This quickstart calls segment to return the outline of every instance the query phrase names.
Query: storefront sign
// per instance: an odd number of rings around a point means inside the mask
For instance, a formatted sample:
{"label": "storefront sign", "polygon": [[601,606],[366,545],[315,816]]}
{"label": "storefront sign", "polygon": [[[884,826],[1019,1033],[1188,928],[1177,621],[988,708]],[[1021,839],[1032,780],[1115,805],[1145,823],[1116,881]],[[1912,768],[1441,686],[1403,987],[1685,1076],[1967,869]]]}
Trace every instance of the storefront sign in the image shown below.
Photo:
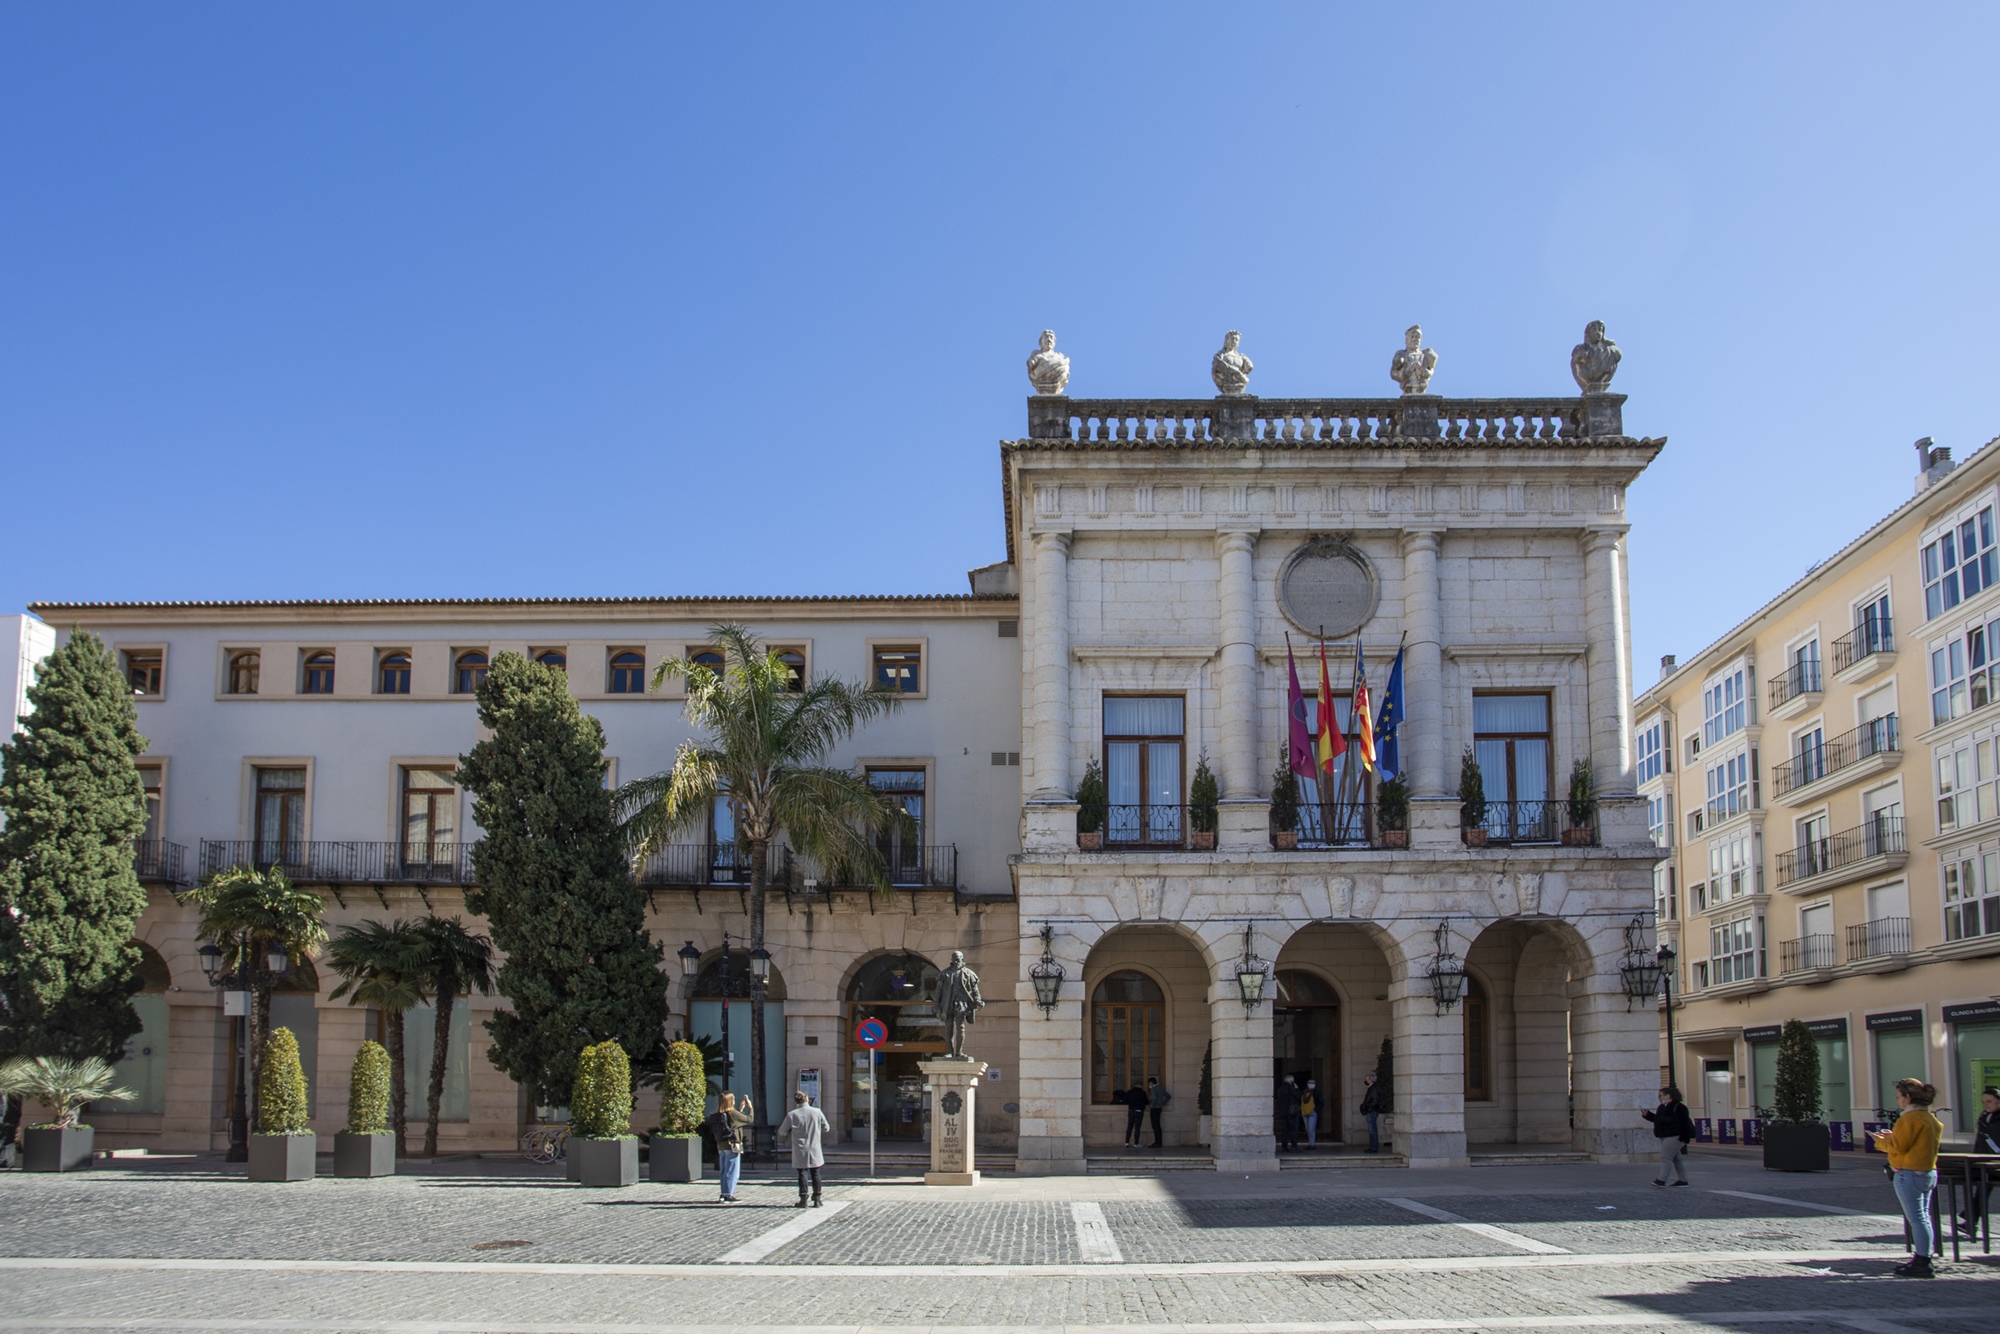
{"label": "storefront sign", "polygon": [[1945,1022],[1951,1024],[1989,1023],[2000,1022],[2000,1002],[1992,1001],[1943,1006],[1942,1016]]}
{"label": "storefront sign", "polygon": [[1782,1033],[1782,1025],[1770,1025],[1751,1028],[1745,1028],[1742,1035],[1744,1040],[1749,1043],[1777,1042],[1780,1038]]}
{"label": "storefront sign", "polygon": [[1810,1034],[1816,1038],[1845,1038],[1847,1034],[1847,1020],[1843,1018],[1807,1021],[1806,1026]]}
{"label": "storefront sign", "polygon": [[1890,1031],[1920,1029],[1924,1026],[1924,1012],[1921,1008],[1867,1015],[1865,1023],[1869,1031]]}

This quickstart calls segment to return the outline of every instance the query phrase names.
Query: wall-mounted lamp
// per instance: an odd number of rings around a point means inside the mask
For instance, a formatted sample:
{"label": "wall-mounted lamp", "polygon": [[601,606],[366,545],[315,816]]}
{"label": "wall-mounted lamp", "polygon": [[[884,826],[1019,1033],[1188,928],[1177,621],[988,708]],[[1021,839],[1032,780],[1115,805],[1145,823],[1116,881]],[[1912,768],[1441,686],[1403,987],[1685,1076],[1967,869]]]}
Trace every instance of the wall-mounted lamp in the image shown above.
{"label": "wall-mounted lamp", "polygon": [[1264,990],[1269,972],[1269,965],[1256,954],[1253,949],[1254,929],[1251,924],[1246,924],[1244,936],[1244,952],[1237,965],[1236,977],[1241,997],[1247,1012],[1253,1011],[1264,998]]}
{"label": "wall-mounted lamp", "polygon": [[1626,948],[1620,972],[1630,1011],[1636,1001],[1650,1001],[1658,992],[1663,967],[1673,958],[1671,949],[1663,948],[1656,953],[1644,949],[1644,922],[1637,915],[1625,929]]}
{"label": "wall-mounted lamp", "polygon": [[1435,952],[1427,973],[1438,1014],[1442,1014],[1453,1008],[1462,996],[1466,975],[1463,965],[1449,947],[1450,938],[1448,921],[1441,921],[1434,934]]}
{"label": "wall-mounted lamp", "polygon": [[1043,951],[1040,960],[1029,969],[1030,979],[1035,991],[1036,1002],[1046,1016],[1053,1012],[1059,1002],[1060,990],[1065,977],[1065,971],[1053,955],[1052,948],[1054,931],[1052,924],[1044,924],[1041,933]]}

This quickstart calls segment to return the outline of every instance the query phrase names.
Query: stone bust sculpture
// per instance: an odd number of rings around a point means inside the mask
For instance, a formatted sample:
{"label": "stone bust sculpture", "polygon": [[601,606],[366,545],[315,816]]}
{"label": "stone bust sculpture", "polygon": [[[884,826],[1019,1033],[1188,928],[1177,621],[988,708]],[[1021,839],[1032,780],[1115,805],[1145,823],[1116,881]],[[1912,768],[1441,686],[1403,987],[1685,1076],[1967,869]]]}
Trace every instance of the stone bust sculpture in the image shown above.
{"label": "stone bust sculpture", "polygon": [[1622,354],[1615,343],[1606,336],[1605,323],[1600,320],[1590,322],[1585,330],[1584,341],[1573,349],[1571,361],[1572,374],[1580,390],[1586,394],[1602,394],[1608,391]]}
{"label": "stone bust sculpture", "polygon": [[966,965],[962,951],[954,951],[949,966],[941,974],[935,1001],[935,1013],[945,1024],[949,1049],[947,1059],[969,1060],[964,1051],[965,1027],[974,1021],[976,1011],[984,1006],[977,974]]}
{"label": "stone bust sculpture", "polygon": [[1255,367],[1250,359],[1239,351],[1240,333],[1233,330],[1226,333],[1222,349],[1213,357],[1211,369],[1213,379],[1219,393],[1225,395],[1242,395],[1247,393],[1248,380]]}
{"label": "stone bust sculpture", "polygon": [[1050,396],[1063,394],[1069,377],[1070,361],[1066,355],[1055,351],[1056,337],[1052,330],[1045,329],[1040,336],[1038,350],[1027,359],[1028,375],[1037,395]]}
{"label": "stone bust sculpture", "polygon": [[1406,331],[1404,348],[1394,353],[1390,371],[1392,378],[1398,382],[1404,395],[1425,394],[1439,357],[1434,349],[1421,347],[1422,333],[1420,326],[1413,325]]}

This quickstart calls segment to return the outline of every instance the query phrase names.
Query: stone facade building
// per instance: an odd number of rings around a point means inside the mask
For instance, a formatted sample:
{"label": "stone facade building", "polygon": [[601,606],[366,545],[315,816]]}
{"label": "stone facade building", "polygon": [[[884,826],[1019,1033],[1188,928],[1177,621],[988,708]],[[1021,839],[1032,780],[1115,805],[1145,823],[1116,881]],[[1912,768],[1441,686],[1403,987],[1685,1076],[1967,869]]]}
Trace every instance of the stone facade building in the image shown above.
{"label": "stone facade building", "polygon": [[[772,1107],[789,1084],[810,1080],[847,1137],[866,1138],[865,1059],[850,1036],[858,1017],[885,1017],[893,1040],[875,1115],[882,1136],[921,1140],[928,1113],[916,1061],[942,1045],[928,992],[952,948],[964,948],[989,1000],[967,1044],[991,1069],[976,1127],[988,1162],[1014,1152],[1021,1171],[1076,1172],[1124,1138],[1119,1090],[1155,1077],[1175,1096],[1161,1119],[1168,1147],[1207,1145],[1218,1170],[1277,1168],[1277,1082],[1289,1073],[1317,1081],[1321,1144],[1366,1140],[1357,1102],[1386,1038],[1395,1049],[1391,1149],[1414,1165],[1446,1165],[1520,1146],[1618,1159],[1651,1148],[1635,1109],[1656,1077],[1655,1014],[1628,1004],[1620,968],[1650,942],[1654,849],[1632,771],[1624,495],[1663,443],[1624,434],[1621,396],[1604,392],[1617,352],[1598,332],[1572,398],[1457,400],[1424,393],[1437,356],[1422,348],[1396,399],[1089,400],[1064,396],[1069,364],[1044,335],[1024,437],[1002,443],[1006,560],[972,572],[969,596],[935,597],[37,605],[57,628],[89,627],[134,669],[156,818],[140,856],[149,885],[147,1026],[126,1069],[143,1105],[96,1118],[106,1142],[209,1148],[225,1139],[233,1027],[196,967],[194,921],[173,892],[216,865],[275,859],[327,894],[331,923],[461,910],[471,812],[451,773],[477,732],[468,688],[491,655],[512,650],[556,662],[609,737],[610,782],[660,771],[688,730],[676,701],[641,684],[663,656],[706,652],[706,626],[741,620],[810,673],[892,683],[907,703],[838,753],[906,803],[920,832],[893,850],[893,896],[817,882],[795,865],[770,897]],[[746,905],[725,808],[706,839],[644,866],[655,938],[702,952],[700,977],[675,989],[673,1027],[720,1034],[725,997],[738,1086],[749,1092],[741,985]],[[1382,818],[1377,777],[1345,768],[1290,819],[1271,800],[1288,732],[1287,649],[1316,686],[1322,637],[1343,724],[1358,650],[1378,704],[1401,648],[1407,713],[1397,739],[1411,797],[1405,830]],[[481,1014],[504,1000],[476,997],[453,1053],[443,1144],[450,1150],[510,1148],[537,1110],[485,1061]],[[377,1019],[328,998],[332,979],[303,970],[278,1019],[310,1030],[316,1126],[339,1124],[348,1060]],[[1488,802],[1483,818],[1461,819],[1461,753],[1477,756]],[[1583,759],[1594,769],[1596,806],[1571,830],[1567,775]],[[1242,387],[1254,369],[1233,338],[1215,358],[1218,387]],[[1463,960],[1463,995],[1439,1004],[1431,974]],[[1212,817],[1193,786],[1204,769],[1219,786]],[[1077,802],[1085,774],[1106,780],[1104,802]]]}

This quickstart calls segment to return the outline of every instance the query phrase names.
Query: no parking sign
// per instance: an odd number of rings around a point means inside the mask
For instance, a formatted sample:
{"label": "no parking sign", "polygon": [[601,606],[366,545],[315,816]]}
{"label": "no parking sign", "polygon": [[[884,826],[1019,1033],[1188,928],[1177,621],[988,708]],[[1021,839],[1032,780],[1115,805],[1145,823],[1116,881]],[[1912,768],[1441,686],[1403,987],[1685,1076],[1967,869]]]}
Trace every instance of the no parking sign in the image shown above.
{"label": "no parking sign", "polygon": [[854,1034],[857,1044],[872,1049],[883,1045],[887,1038],[887,1028],[882,1020],[873,1017],[864,1019],[858,1023]]}

